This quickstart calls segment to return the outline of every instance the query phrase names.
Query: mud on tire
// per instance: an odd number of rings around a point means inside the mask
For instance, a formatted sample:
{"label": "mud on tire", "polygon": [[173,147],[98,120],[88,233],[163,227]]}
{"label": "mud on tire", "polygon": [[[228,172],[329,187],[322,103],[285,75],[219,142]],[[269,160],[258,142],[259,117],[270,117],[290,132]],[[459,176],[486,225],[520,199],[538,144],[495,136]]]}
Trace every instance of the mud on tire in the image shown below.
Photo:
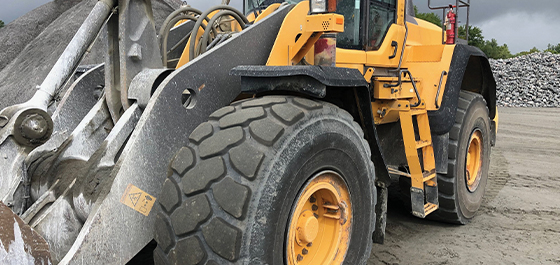
{"label": "mud on tire", "polygon": [[273,96],[242,101],[220,109],[212,114],[208,121],[197,127],[190,136],[190,143],[178,152],[171,164],[172,173],[164,183],[159,202],[161,209],[157,215],[155,226],[155,238],[158,244],[154,254],[156,264],[285,264],[285,242],[286,228],[292,205],[306,180],[321,170],[333,170],[342,175],[351,193],[354,212],[350,246],[346,258],[347,264],[365,264],[371,250],[375,216],[374,209],[375,203],[374,170],[368,145],[363,138],[363,132],[351,115],[331,104],[294,97]]}
{"label": "mud on tire", "polygon": [[[448,165],[448,174],[438,174],[439,209],[430,217],[441,221],[458,224],[466,224],[473,218],[476,212],[481,205],[487,182],[489,168],[490,154],[491,129],[487,105],[483,97],[479,94],[466,91],[461,91],[459,96],[457,113],[455,123],[449,134]],[[482,161],[480,174],[480,179],[477,185],[476,189],[470,190],[467,188],[466,173],[466,169],[467,152],[471,136],[476,130],[480,131],[482,138]]]}

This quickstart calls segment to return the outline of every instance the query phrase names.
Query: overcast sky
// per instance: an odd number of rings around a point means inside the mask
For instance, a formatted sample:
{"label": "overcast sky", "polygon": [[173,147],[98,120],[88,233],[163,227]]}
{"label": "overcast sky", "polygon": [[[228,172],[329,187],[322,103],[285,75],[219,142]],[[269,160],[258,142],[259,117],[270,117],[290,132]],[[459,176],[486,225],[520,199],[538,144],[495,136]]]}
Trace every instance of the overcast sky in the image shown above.
{"label": "overcast sky", "polygon": [[[535,46],[541,50],[546,48],[547,44],[559,44],[560,40],[560,0],[471,0],[472,7],[470,16],[472,25],[481,28],[486,39],[496,38],[500,44],[506,43],[512,53],[528,50]],[[50,0],[0,0],[0,19],[7,23],[33,9],[49,1]],[[194,7],[202,10],[221,3],[221,0],[188,0],[187,2]],[[428,0],[413,0],[414,4],[418,7],[420,12],[431,12],[428,8]],[[432,0],[432,5],[444,5],[455,1],[449,0]],[[231,0],[230,5],[242,9],[242,0]],[[465,23],[465,15],[461,14],[460,20]],[[435,12],[441,16],[441,11]]]}

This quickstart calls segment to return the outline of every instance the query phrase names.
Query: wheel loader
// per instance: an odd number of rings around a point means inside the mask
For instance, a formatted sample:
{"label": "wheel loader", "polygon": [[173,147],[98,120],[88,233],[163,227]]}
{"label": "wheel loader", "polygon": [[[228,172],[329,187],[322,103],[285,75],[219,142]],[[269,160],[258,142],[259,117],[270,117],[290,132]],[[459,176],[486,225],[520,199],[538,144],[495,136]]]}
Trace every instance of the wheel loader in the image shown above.
{"label": "wheel loader", "polygon": [[[118,264],[154,261],[158,264],[366,264],[375,243],[384,241],[389,185],[400,185],[414,216],[465,225],[474,217],[483,197],[488,176],[490,154],[497,132],[496,86],[486,55],[436,26],[415,17],[411,0],[324,0],[296,1],[244,0],[243,12],[224,4],[204,11],[185,5],[171,14],[156,32],[150,0],[99,0],[31,100],[4,108],[0,113],[0,264]],[[81,59],[96,40],[106,46],[105,63],[88,69],[72,82]],[[457,14],[460,8],[469,8],[470,1],[456,1],[455,5],[433,8]],[[450,24],[447,32],[456,33],[457,24]]]}

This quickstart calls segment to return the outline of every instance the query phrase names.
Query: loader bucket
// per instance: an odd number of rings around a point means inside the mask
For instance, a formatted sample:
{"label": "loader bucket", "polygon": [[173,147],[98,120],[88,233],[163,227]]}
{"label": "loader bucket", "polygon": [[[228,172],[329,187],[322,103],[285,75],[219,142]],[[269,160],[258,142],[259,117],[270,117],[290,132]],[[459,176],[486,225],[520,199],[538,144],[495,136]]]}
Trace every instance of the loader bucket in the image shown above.
{"label": "loader bucket", "polygon": [[7,264],[11,265],[22,264],[51,264],[51,259],[48,245],[44,238],[32,229],[29,225],[25,224],[21,218],[11,211],[12,210],[0,201],[0,264]]}

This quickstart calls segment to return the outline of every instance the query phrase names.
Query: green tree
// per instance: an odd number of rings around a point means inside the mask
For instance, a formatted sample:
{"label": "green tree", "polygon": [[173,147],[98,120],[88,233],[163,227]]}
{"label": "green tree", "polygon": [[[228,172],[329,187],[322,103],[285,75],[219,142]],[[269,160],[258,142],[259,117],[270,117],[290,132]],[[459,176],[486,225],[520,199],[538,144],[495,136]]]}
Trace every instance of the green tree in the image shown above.
{"label": "green tree", "polygon": [[4,23],[1,19],[0,22],[0,28],[4,27]]}
{"label": "green tree", "polygon": [[548,44],[547,50],[546,48],[545,52],[550,52],[554,54],[560,54],[560,43],[556,45]]}
{"label": "green tree", "polygon": [[[469,25],[469,37],[468,44],[476,47],[481,48],[484,46],[485,42],[484,37],[482,34],[482,30],[478,27]],[[463,25],[459,27],[459,38],[466,39],[466,27],[467,26]]]}
{"label": "green tree", "polygon": [[513,56],[512,55],[507,44],[499,45],[496,39],[493,39],[489,41],[488,40],[486,41],[485,42],[481,49],[489,58],[498,59],[505,59],[510,58]]}
{"label": "green tree", "polygon": [[419,13],[417,8],[418,7],[414,6],[415,17],[432,23],[440,27],[442,27],[442,19],[437,15],[433,13]]}
{"label": "green tree", "polygon": [[538,48],[534,47],[530,50],[528,51],[523,51],[516,54],[513,56],[516,57],[526,55],[534,53],[537,53],[541,51]]}

